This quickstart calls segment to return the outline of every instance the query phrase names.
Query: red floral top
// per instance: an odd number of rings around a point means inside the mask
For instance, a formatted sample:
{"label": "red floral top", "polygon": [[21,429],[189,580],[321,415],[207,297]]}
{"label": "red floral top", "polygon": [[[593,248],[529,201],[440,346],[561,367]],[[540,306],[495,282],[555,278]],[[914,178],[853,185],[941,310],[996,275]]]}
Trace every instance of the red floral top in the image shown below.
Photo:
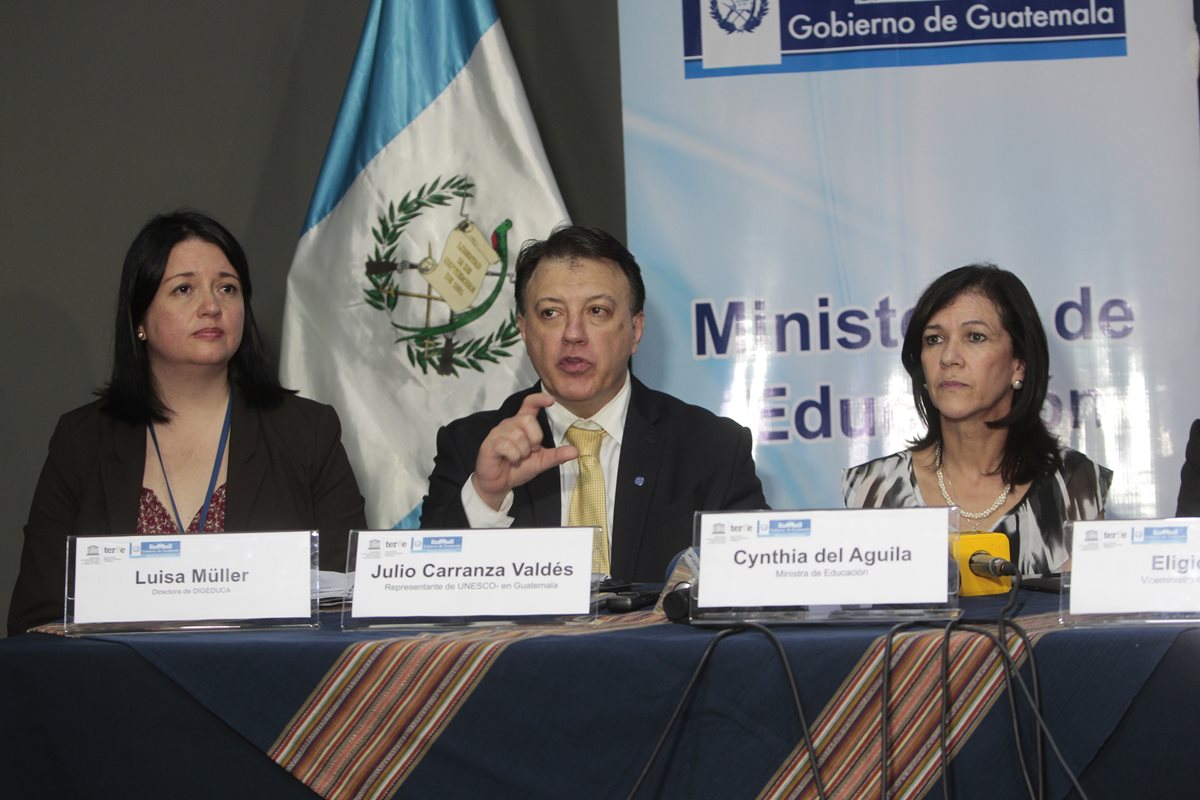
{"label": "red floral top", "polygon": [[[142,487],[136,532],[143,535],[170,534],[178,532],[176,523],[172,513],[166,509],[152,488]],[[205,532],[224,532],[226,504],[226,485],[222,484],[213,493],[206,522]],[[188,533],[198,533],[200,510],[198,510],[186,529]]]}

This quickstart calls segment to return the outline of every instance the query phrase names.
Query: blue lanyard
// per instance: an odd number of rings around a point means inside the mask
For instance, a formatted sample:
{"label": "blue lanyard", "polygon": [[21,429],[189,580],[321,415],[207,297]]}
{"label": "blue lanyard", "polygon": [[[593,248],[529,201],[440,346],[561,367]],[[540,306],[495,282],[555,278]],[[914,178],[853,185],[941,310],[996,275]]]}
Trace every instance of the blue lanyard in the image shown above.
{"label": "blue lanyard", "polygon": [[[198,531],[204,533],[211,501],[219,475],[231,425],[232,393],[230,393],[218,448],[208,488],[200,515]],[[163,475],[172,509],[180,533],[187,533],[186,529],[182,522],[178,511],[162,457],[153,422],[150,422],[149,429]]]}

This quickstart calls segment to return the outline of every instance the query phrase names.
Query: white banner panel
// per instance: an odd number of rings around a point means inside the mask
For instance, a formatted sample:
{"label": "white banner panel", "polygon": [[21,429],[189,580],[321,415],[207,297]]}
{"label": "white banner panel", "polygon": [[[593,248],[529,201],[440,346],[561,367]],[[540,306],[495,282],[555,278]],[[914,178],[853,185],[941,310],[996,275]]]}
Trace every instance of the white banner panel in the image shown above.
{"label": "white banner panel", "polygon": [[1021,276],[1037,302],[1050,342],[1052,381],[1044,415],[1062,441],[1117,472],[1108,504],[1109,517],[1159,517],[1173,514],[1188,425],[1200,413],[1195,348],[1199,340],[1200,148],[1192,7],[1186,1],[1050,0],[1041,3],[955,0],[621,0],[620,14],[629,244],[647,273],[647,329],[633,367],[655,386],[739,420],[755,432],[756,458],[773,507],[817,508],[840,505],[839,469],[899,450],[921,431],[899,355],[906,314],[929,280],[967,262],[990,261]]}
{"label": "white banner panel", "polygon": [[1108,520],[1073,523],[1069,612],[1073,614],[1142,614],[1200,612],[1200,521],[1192,518],[1121,522]]}

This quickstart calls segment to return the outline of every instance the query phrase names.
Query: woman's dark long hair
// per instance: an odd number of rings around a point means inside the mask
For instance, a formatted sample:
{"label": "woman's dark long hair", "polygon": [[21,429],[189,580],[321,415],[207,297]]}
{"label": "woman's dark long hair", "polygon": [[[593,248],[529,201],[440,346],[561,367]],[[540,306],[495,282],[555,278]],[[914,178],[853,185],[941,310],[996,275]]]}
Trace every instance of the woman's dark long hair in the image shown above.
{"label": "woman's dark long hair", "polygon": [[248,264],[244,251],[231,233],[217,221],[195,210],[179,210],[156,216],[149,220],[132,242],[124,260],[116,312],[112,374],[107,385],[95,392],[104,400],[103,409],[111,415],[133,424],[168,421],[170,412],[158,395],[150,369],[146,344],[137,338],[136,332],[159,288],[168,259],[174,247],[183,241],[200,240],[219,247],[239,277],[244,306],[244,320],[241,342],[229,365],[230,380],[238,386],[245,402],[252,407],[274,407],[290,392],[281,386],[257,328],[251,305],[252,289]]}
{"label": "woman's dark long hair", "polygon": [[1007,428],[1007,433],[999,473],[1004,482],[1022,484],[1061,467],[1058,440],[1047,428],[1041,416],[1049,381],[1049,355],[1046,335],[1035,305],[1026,287],[1015,275],[992,264],[981,263],[967,265],[950,271],[936,279],[925,289],[913,310],[902,345],[902,363],[911,378],[913,396],[919,414],[928,431],[910,443],[915,450],[929,447],[942,442],[941,417],[929,394],[921,360],[925,328],[932,316],[965,293],[977,293],[990,299],[999,312],[1001,323],[1012,341],[1013,355],[1025,363],[1024,387],[1014,391],[1012,407],[1004,417],[987,423],[990,428]]}

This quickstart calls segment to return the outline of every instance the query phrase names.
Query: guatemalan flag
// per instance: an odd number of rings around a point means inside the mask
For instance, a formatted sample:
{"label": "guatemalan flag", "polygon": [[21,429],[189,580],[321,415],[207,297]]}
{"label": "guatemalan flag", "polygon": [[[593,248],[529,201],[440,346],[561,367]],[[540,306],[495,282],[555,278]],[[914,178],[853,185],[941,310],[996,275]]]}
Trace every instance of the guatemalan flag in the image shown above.
{"label": "guatemalan flag", "polygon": [[374,0],[290,272],[284,316],[281,377],[283,384],[337,408],[344,427],[343,440],[366,500],[368,521],[373,528],[414,526],[432,465],[437,427],[459,416],[498,405],[511,392],[536,380],[516,328],[512,286],[516,253],[524,239],[543,238],[567,216],[546,158],[492,0]]}

